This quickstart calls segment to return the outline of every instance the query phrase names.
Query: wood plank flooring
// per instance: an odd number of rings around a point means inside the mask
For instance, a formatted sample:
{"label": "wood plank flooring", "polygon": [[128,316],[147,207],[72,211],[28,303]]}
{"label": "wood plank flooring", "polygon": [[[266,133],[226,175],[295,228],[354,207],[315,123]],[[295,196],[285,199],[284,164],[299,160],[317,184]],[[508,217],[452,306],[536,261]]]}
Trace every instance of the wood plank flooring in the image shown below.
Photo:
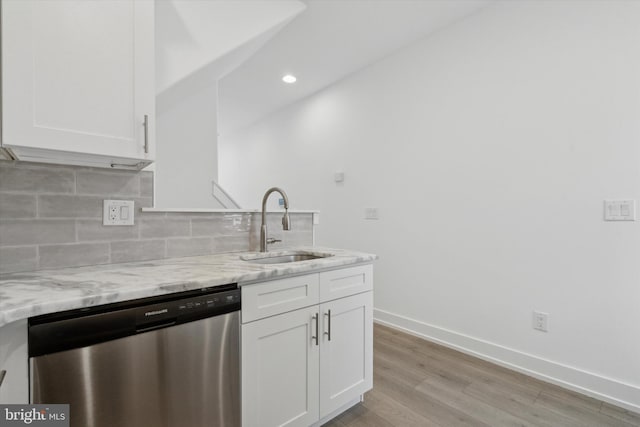
{"label": "wood plank flooring", "polygon": [[325,425],[327,427],[387,427],[391,426],[424,427],[488,426],[595,427],[640,427],[640,415],[507,369],[462,353],[380,325],[374,325],[374,389],[365,395],[364,401]]}

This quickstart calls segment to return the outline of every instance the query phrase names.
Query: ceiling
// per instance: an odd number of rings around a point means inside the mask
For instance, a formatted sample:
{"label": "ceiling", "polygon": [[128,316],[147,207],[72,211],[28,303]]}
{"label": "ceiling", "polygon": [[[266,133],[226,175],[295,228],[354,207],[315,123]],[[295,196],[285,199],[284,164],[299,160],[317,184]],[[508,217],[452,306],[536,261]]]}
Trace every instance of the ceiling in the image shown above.
{"label": "ceiling", "polygon": [[[286,106],[312,94],[407,45],[471,14],[486,6],[490,0],[306,0],[307,8],[274,36],[251,57],[230,73],[219,80],[219,133],[224,136],[243,128]],[[281,81],[282,76],[289,73],[294,74],[298,79],[297,83],[287,85]]]}
{"label": "ceiling", "polygon": [[164,0],[156,2],[155,13],[156,82],[157,110],[161,113],[179,104],[187,97],[209,86],[217,84],[218,79],[235,68],[256,52],[274,35],[307,6],[298,0],[210,0],[206,1],[194,0]]}

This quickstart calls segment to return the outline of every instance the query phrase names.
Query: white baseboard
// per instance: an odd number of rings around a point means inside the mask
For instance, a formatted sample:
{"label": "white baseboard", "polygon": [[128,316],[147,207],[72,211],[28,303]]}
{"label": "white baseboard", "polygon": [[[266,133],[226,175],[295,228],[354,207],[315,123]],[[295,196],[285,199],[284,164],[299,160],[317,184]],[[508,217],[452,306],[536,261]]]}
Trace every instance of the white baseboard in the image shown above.
{"label": "white baseboard", "polygon": [[528,375],[627,409],[636,412],[640,412],[640,387],[629,384],[523,352],[432,325],[410,318],[378,309],[374,309],[374,322],[395,328],[416,336],[426,339]]}

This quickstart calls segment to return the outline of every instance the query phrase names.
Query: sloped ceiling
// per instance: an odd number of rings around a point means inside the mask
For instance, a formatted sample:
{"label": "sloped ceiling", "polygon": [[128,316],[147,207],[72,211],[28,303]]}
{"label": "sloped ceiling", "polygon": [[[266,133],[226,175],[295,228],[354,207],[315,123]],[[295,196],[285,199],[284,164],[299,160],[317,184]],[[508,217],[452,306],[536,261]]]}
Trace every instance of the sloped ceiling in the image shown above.
{"label": "sloped ceiling", "polygon": [[156,91],[159,110],[163,110],[172,104],[180,102],[181,97],[208,85],[216,83],[219,78],[232,70],[252,55],[285,25],[305,8],[305,4],[296,0],[156,0]]}
{"label": "sloped ceiling", "polygon": [[[297,101],[388,55],[406,45],[476,12],[492,1],[485,0],[306,0],[307,8],[273,37],[249,59],[219,81],[219,133],[223,136],[234,132],[261,119],[285,106]],[[287,73],[296,75],[298,80],[294,85],[285,85],[280,78]]]}

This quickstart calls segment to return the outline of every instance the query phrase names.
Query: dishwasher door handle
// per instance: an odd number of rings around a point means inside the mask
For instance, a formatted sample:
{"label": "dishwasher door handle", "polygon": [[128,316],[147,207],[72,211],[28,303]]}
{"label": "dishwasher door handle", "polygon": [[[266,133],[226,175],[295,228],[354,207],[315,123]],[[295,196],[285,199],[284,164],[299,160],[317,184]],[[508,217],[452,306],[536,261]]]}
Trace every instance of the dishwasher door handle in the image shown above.
{"label": "dishwasher door handle", "polygon": [[176,319],[171,319],[173,320],[165,321],[160,323],[152,324],[148,326],[142,327],[136,327],[136,333],[141,333],[148,332],[153,330],[160,329],[176,325],[177,321]]}

